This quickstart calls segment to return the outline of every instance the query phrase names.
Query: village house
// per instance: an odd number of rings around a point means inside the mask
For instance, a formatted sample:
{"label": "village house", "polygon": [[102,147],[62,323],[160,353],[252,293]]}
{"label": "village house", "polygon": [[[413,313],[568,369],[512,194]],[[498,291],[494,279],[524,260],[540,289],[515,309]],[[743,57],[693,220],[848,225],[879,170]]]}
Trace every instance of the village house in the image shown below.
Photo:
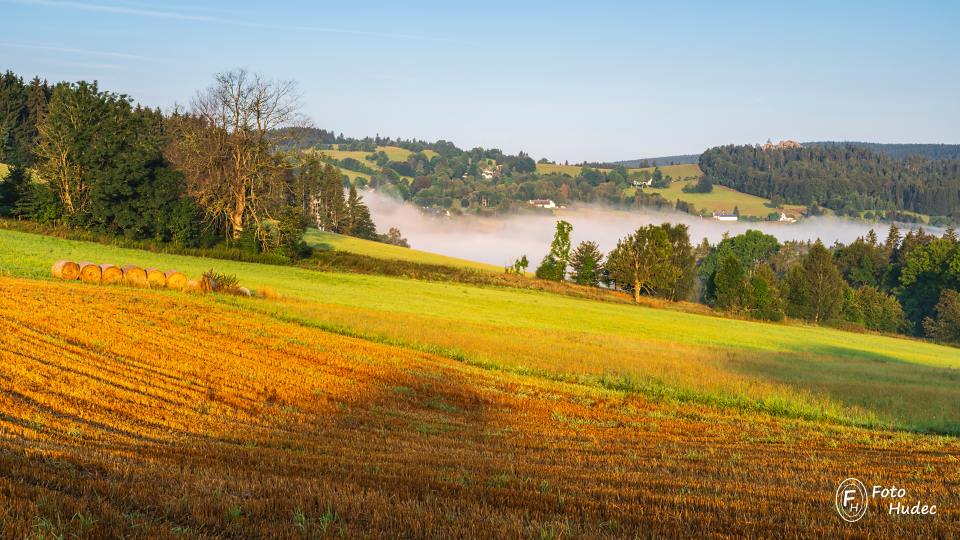
{"label": "village house", "polygon": [[739,220],[738,215],[732,214],[725,212],[713,212],[713,219],[720,221],[727,222],[735,222]]}
{"label": "village house", "polygon": [[557,208],[557,205],[552,200],[548,199],[535,199],[527,201],[531,205],[539,208],[552,209]]}

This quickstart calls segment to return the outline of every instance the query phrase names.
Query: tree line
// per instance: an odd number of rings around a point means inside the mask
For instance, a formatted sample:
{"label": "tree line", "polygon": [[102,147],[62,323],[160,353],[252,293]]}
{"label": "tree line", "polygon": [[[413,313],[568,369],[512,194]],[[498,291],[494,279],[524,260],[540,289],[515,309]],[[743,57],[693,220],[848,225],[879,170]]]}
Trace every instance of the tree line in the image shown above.
{"label": "tree line", "polygon": [[103,90],[94,82],[48,84],[35,77],[30,83],[9,71],[0,76],[0,160],[11,169],[0,183],[0,215],[14,216],[48,224],[62,224],[124,237],[177,243],[186,247],[204,247],[218,244],[295,258],[309,254],[302,237],[305,225],[373,240],[404,241],[398,231],[380,236],[361,196],[340,170],[296,149],[296,138],[305,124],[295,82],[269,80],[243,69],[218,74],[210,87],[198,92],[187,108],[177,108],[168,114],[133,103],[131,97]]}
{"label": "tree line", "polygon": [[[788,317],[817,324],[923,336],[949,343],[960,344],[960,241],[952,228],[939,238],[920,229],[904,234],[893,224],[882,242],[873,231],[849,244],[838,244],[828,247],[820,242],[780,242],[774,237],[756,230],[725,238],[713,246],[706,239],[693,247],[686,225],[665,223],[645,226],[619,240],[613,250],[604,255],[596,242],[587,241],[571,246],[572,224],[559,220],[550,249],[535,272],[537,278],[559,281],[568,280],[581,285],[611,287],[631,294],[637,303],[643,295],[675,301],[696,301],[740,317],[778,322]],[[511,271],[524,273],[527,263],[525,255],[511,267]]]}
{"label": "tree line", "polygon": [[725,146],[708,149],[700,157],[700,167],[709,181],[747,193],[771,199],[775,204],[788,203],[829,208],[840,214],[858,215],[865,211],[883,215],[906,211],[955,218],[960,217],[960,159],[934,159],[918,155],[911,155],[899,159],[888,154],[851,144],[839,145],[821,145],[808,147],[763,149],[755,146]]}

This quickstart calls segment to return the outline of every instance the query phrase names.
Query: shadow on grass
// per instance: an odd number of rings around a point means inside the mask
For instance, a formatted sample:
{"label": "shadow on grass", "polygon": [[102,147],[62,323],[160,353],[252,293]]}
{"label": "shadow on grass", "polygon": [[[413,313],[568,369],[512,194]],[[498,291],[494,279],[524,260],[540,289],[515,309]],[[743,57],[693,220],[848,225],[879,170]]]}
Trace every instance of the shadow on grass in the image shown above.
{"label": "shadow on grass", "polygon": [[960,370],[913,363],[879,353],[843,347],[823,345],[811,345],[806,351],[798,353],[763,353],[735,356],[730,363],[731,367],[741,374],[782,385],[800,393],[822,396],[852,411],[862,411],[882,424],[901,429],[953,435],[960,435]]}

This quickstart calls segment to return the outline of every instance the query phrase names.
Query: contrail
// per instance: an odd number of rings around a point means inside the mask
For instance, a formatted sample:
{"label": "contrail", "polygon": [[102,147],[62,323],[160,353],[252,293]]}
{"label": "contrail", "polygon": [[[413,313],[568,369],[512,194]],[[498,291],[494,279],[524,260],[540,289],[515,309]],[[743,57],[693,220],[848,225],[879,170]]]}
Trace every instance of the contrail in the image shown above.
{"label": "contrail", "polygon": [[0,42],[0,47],[59,52],[74,54],[85,55],[98,56],[121,59],[142,60],[156,60],[156,59],[133,54],[103,51],[99,51],[75,48],[54,46],[38,45],[34,45],[15,43]]}
{"label": "contrail", "polygon": [[100,4],[63,0],[6,0],[14,3],[91,12],[119,14],[133,16],[199,22],[255,28],[346,34],[362,36],[413,40],[454,42],[455,40],[445,38],[397,33],[385,33],[342,28],[262,23],[229,18],[162,10]]}

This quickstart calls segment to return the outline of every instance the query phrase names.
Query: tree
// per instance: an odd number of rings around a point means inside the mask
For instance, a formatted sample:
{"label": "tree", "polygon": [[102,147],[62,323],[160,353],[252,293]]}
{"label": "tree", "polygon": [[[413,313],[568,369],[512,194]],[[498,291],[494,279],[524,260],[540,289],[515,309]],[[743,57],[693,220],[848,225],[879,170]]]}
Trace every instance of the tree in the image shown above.
{"label": "tree", "polygon": [[409,248],[410,246],[409,242],[402,235],[399,229],[395,227],[390,227],[387,234],[382,234],[378,235],[378,240],[384,243]]}
{"label": "tree", "polygon": [[551,246],[550,251],[540,264],[535,273],[537,278],[558,281],[562,281],[566,275],[566,271],[569,261],[571,246],[570,236],[572,229],[572,225],[568,222],[561,220],[557,222],[554,236]]}
{"label": "tree", "polygon": [[904,328],[906,320],[902,307],[895,297],[884,292],[873,286],[862,286],[852,292],[850,301],[856,306],[855,311],[859,316],[859,320],[851,320],[851,322],[858,322],[868,329],[884,332],[897,332]]}
{"label": "tree", "polygon": [[652,181],[651,186],[655,188],[665,188],[669,187],[670,181],[670,177],[664,176],[662,172],[659,167],[655,167],[652,176]]}
{"label": "tree", "polygon": [[888,257],[883,248],[870,241],[863,238],[859,238],[847,246],[840,246],[834,253],[835,261],[844,279],[853,287],[860,287],[865,285],[878,286],[882,283],[882,278],[886,271],[888,263]]}
{"label": "tree", "polygon": [[611,280],[624,290],[632,291],[635,302],[639,302],[641,294],[645,292],[649,293],[654,280],[658,273],[667,271],[670,263],[671,245],[664,228],[650,225],[639,229],[632,234],[620,240],[608,257],[606,266]]}
{"label": "tree", "polygon": [[38,127],[40,138],[36,149],[39,175],[48,182],[57,196],[65,216],[72,221],[83,221],[89,209],[92,171],[104,164],[95,153],[103,148],[99,141],[100,137],[111,135],[101,129],[105,127],[101,121],[109,116],[106,111],[112,102],[123,98],[98,91],[97,85],[82,82],[75,84],[60,84],[54,88],[48,112]]}
{"label": "tree", "polygon": [[945,289],[942,293],[938,302],[935,307],[935,317],[928,317],[924,319],[923,324],[927,336],[940,341],[956,344],[960,343],[960,294],[956,290]]}
{"label": "tree", "polygon": [[570,261],[572,272],[571,277],[575,283],[582,285],[598,286],[602,275],[603,253],[601,252],[597,243],[589,241],[585,241],[580,243],[572,253]]}
{"label": "tree", "polygon": [[318,224],[321,230],[339,233],[343,232],[347,223],[347,207],[344,195],[343,176],[341,170],[327,162],[322,168],[320,180],[320,191],[317,203]]}
{"label": "tree", "polygon": [[788,315],[817,323],[822,323],[835,318],[839,314],[843,304],[843,291],[845,284],[826,247],[818,240],[800,262],[789,270],[785,279],[786,291],[786,310]]}
{"label": "tree", "polygon": [[242,69],[217,74],[213,85],[195,96],[187,114],[176,112],[171,118],[172,137],[167,156],[185,173],[188,191],[211,220],[223,220],[230,239],[239,240],[247,224],[253,224],[257,236],[263,237],[262,220],[271,218],[271,201],[278,198],[277,191],[289,188],[281,179],[281,171],[290,166],[290,161],[279,158],[279,149],[289,143],[289,139],[299,133],[297,129],[282,129],[303,125],[295,82],[289,81],[272,81]]}
{"label": "tree", "polygon": [[526,273],[529,262],[525,254],[521,256],[521,257],[515,260],[509,270],[512,270],[512,272],[519,275],[523,275]]}
{"label": "tree", "polygon": [[369,209],[362,199],[357,193],[355,186],[351,184],[349,192],[349,196],[346,205],[346,224],[345,233],[352,236],[372,240],[377,240],[376,227],[371,217]]}
{"label": "tree", "polygon": [[729,311],[737,311],[746,307],[749,300],[747,274],[743,266],[735,256],[727,255],[720,263],[715,275],[716,305],[718,309]]}
{"label": "tree", "polygon": [[759,263],[771,260],[780,248],[779,241],[774,237],[757,230],[751,229],[739,235],[723,239],[700,263],[698,270],[699,274],[705,285],[704,292],[704,300],[711,304],[715,302],[716,294],[714,280],[719,261],[729,255],[736,257],[741,264],[745,272],[749,273],[752,268]]}
{"label": "tree", "polygon": [[670,247],[669,264],[655,276],[652,289],[654,295],[674,301],[686,299],[692,291],[696,277],[696,256],[689,239],[688,226],[681,224],[664,223],[659,226],[666,234]]}
{"label": "tree", "polygon": [[915,324],[914,331],[920,331],[925,320],[934,315],[935,308],[942,296],[944,289],[960,290],[960,244],[947,238],[924,238],[920,240],[911,232],[905,237],[898,254],[899,286],[896,290],[907,316]]}
{"label": "tree", "polygon": [[763,263],[754,268],[748,283],[748,311],[751,317],[757,319],[776,321],[782,320],[784,316],[782,302],[775,274],[769,264]]}

